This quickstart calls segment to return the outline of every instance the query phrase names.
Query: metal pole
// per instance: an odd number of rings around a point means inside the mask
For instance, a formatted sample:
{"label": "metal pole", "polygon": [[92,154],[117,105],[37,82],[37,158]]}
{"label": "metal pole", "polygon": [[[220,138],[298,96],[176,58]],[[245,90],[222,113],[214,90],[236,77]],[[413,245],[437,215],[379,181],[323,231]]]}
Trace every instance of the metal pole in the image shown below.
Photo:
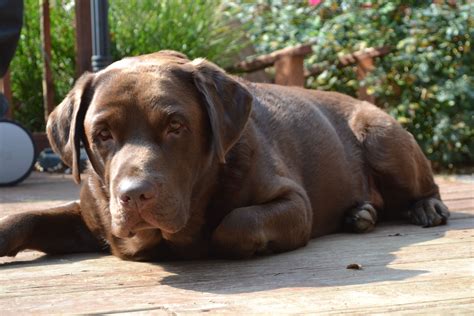
{"label": "metal pole", "polygon": [[110,55],[109,33],[108,24],[108,0],[92,0],[91,12],[92,18],[92,66],[93,72],[98,71],[104,68],[110,64],[112,59]]}

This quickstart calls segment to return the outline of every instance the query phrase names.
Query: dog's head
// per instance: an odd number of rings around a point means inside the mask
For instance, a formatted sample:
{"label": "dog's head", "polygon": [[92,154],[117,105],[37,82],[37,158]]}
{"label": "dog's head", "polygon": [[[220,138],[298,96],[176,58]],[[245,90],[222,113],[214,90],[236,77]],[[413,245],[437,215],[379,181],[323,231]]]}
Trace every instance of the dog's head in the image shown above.
{"label": "dog's head", "polygon": [[137,230],[149,228],[159,229],[167,233],[176,233],[186,226],[192,208],[191,201],[196,190],[207,185],[206,172],[219,163],[224,163],[226,154],[239,138],[247,122],[251,108],[252,98],[247,89],[213,64],[201,59],[190,61],[182,54],[170,51],[163,51],[154,54],[124,59],[95,74],[85,74],[79,79],[70,93],[49,117],[47,127],[48,137],[53,148],[72,169],[76,182],[80,182],[79,153],[81,141],[87,153],[95,176],[99,178],[109,199],[112,233],[118,237],[129,237]]}

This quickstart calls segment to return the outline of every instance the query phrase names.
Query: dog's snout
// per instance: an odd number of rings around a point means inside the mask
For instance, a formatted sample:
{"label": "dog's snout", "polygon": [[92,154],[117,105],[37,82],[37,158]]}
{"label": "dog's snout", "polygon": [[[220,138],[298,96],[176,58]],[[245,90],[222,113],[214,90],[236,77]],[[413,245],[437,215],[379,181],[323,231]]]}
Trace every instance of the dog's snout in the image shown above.
{"label": "dog's snout", "polygon": [[145,180],[125,179],[119,185],[118,190],[118,194],[120,202],[125,208],[140,208],[144,207],[147,203],[153,200],[157,196],[157,191],[154,185],[149,181]]}

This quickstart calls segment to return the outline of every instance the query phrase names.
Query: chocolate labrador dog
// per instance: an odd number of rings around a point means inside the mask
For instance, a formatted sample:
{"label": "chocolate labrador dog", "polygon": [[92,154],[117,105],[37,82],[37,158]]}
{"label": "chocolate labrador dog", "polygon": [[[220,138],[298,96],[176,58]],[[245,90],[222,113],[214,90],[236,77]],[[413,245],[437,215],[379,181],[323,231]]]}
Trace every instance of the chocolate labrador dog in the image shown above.
{"label": "chocolate labrador dog", "polygon": [[415,224],[427,227],[446,223],[450,212],[442,202],[428,162],[413,137],[388,115],[373,105],[338,93],[248,82],[229,75],[215,65],[202,59],[188,60],[186,56],[170,51],[123,59],[96,73],[82,76],[65,99],[49,117],[47,130],[51,146],[72,169],[75,180],[80,182],[79,153],[82,142],[91,163],[83,178],[80,201],[52,209],[9,216],[0,221],[0,256],[12,256],[27,248],[53,254],[111,250],[114,255],[130,260],[153,260],[169,258],[194,258],[212,255],[242,258],[258,254],[288,251],[305,245],[310,238],[341,231],[365,232],[372,230],[379,219],[406,218]]}

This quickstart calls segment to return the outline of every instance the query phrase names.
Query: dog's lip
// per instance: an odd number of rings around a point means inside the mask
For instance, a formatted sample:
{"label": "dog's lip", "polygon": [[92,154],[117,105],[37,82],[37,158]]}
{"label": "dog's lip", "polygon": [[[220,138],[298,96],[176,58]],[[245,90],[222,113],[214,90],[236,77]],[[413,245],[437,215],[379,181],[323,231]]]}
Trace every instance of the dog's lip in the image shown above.
{"label": "dog's lip", "polygon": [[140,214],[134,217],[134,223],[130,223],[131,218],[122,222],[116,222],[117,228],[112,232],[114,236],[121,238],[133,238],[137,233],[149,230],[159,230],[168,234],[173,234],[178,232],[186,226],[187,220],[186,215],[180,215],[184,213],[177,211],[175,212],[159,213],[155,211],[145,210],[140,212]]}
{"label": "dog's lip", "polygon": [[188,220],[180,219],[180,213],[176,212],[172,219],[166,216],[151,216],[148,214],[141,214],[141,219],[149,225],[143,227],[152,227],[155,229],[159,229],[164,232],[170,234],[176,233],[182,229],[183,229]]}
{"label": "dog's lip", "polygon": [[116,237],[124,239],[131,238],[135,237],[138,233],[148,230],[159,230],[159,228],[144,221],[141,221],[131,228],[132,229],[127,230],[128,234],[125,234],[125,232],[120,233],[122,234],[117,234],[117,232],[113,233]]}
{"label": "dog's lip", "polygon": [[131,228],[131,232],[135,233],[140,231],[152,229],[157,229],[159,228],[145,221],[142,221],[138,223],[133,227]]}
{"label": "dog's lip", "polygon": [[185,223],[179,224],[181,225],[176,225],[174,221],[173,220],[165,221],[157,221],[157,222],[153,224],[149,223],[146,219],[142,219],[140,222],[135,225],[129,230],[131,234],[130,235],[129,237],[133,237],[136,233],[147,230],[160,230],[167,233],[175,233],[181,230],[185,225]]}

